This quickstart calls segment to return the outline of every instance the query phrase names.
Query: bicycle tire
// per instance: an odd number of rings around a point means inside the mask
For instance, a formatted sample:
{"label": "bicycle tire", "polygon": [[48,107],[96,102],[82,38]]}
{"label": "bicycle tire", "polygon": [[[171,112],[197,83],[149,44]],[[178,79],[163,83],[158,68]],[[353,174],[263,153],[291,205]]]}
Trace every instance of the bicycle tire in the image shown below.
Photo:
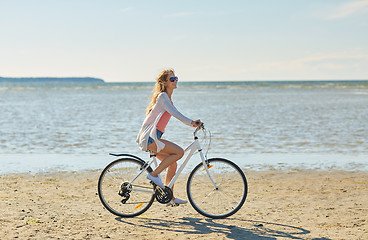
{"label": "bicycle tire", "polygon": [[[245,174],[243,172],[236,164],[226,159],[218,158],[207,159],[208,170],[218,189],[215,188],[202,163],[199,164],[193,169],[188,178],[187,185],[187,192],[188,198],[192,206],[196,211],[204,216],[217,219],[229,217],[239,211],[246,199],[248,190],[248,186]],[[234,190],[235,187],[238,190]]]}
{"label": "bicycle tire", "polygon": [[[141,174],[132,184],[132,190],[128,190],[124,187],[134,179],[142,169],[145,163],[146,162],[131,158],[123,158],[116,160],[107,165],[100,175],[98,183],[98,195],[103,205],[107,210],[116,215],[125,218],[138,216],[148,210],[152,204],[155,198],[154,187],[146,177],[146,174]],[[135,191],[134,190],[145,190],[149,191],[152,190],[152,194],[147,192]],[[146,171],[153,171],[150,167]]]}

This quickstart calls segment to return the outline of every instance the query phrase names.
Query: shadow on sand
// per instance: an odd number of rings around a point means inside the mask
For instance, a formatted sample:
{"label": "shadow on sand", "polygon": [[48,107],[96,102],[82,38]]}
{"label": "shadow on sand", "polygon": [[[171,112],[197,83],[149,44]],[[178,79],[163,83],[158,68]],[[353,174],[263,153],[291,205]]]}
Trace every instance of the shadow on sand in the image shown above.
{"label": "shadow on sand", "polygon": [[[308,230],[298,227],[276,223],[270,223],[270,222],[246,220],[233,218],[221,219],[212,219],[190,218],[188,217],[180,218],[176,221],[161,219],[145,218],[137,217],[133,222],[132,219],[116,218],[116,220],[126,224],[132,225],[150,230],[173,231],[171,232],[179,233],[195,235],[204,235],[214,233],[224,234],[229,239],[259,239],[266,240],[282,238],[289,239],[307,239],[305,235],[311,233]],[[241,223],[242,227],[229,224],[224,224],[225,220],[228,223],[233,220]],[[315,238],[312,240],[329,240],[329,238]]]}

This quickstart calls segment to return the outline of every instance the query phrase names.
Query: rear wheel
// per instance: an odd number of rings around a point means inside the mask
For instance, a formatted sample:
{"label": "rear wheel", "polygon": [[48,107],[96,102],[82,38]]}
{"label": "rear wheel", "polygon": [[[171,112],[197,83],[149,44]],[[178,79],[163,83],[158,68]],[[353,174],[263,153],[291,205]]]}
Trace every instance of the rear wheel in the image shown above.
{"label": "rear wheel", "polygon": [[237,212],[244,204],[247,194],[248,188],[246,178],[242,170],[235,164],[229,160],[217,158],[207,160],[207,167],[211,177],[213,179],[214,183],[211,180],[205,168],[202,163],[196,166],[189,176],[187,184],[187,192],[189,201],[195,210],[206,217],[215,218],[225,218],[230,216]]}
{"label": "rear wheel", "polygon": [[142,174],[130,184],[131,181],[140,173],[143,168],[144,162],[130,158],[123,158],[111,162],[101,173],[98,184],[98,191],[99,197],[102,203],[107,210],[116,215],[122,217],[133,217],[141,214],[148,210],[148,209],[152,204],[155,198],[155,192],[154,187],[146,177],[148,174]]}

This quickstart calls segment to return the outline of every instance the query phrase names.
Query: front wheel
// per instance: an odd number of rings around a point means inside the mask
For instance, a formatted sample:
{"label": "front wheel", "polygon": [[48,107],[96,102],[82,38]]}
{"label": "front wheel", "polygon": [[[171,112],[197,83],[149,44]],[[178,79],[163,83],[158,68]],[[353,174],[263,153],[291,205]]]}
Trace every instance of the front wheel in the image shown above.
{"label": "front wheel", "polygon": [[195,210],[206,217],[215,218],[226,218],[236,213],[241,208],[245,201],[248,188],[246,178],[242,170],[235,164],[228,160],[219,158],[207,159],[207,168],[210,175],[207,174],[207,170],[201,163],[195,167],[189,176],[187,184],[187,192],[189,201]]}

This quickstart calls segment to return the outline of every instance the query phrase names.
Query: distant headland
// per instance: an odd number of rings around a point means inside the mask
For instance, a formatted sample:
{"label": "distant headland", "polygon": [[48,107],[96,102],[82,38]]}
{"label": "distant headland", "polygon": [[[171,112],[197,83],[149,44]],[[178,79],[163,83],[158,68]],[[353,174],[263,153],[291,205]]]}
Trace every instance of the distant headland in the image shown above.
{"label": "distant headland", "polygon": [[63,77],[65,78],[57,77],[31,77],[23,78],[25,77],[20,78],[16,78],[0,77],[0,82],[11,82],[15,83],[16,82],[87,82],[104,83],[104,80],[98,78],[86,77]]}

